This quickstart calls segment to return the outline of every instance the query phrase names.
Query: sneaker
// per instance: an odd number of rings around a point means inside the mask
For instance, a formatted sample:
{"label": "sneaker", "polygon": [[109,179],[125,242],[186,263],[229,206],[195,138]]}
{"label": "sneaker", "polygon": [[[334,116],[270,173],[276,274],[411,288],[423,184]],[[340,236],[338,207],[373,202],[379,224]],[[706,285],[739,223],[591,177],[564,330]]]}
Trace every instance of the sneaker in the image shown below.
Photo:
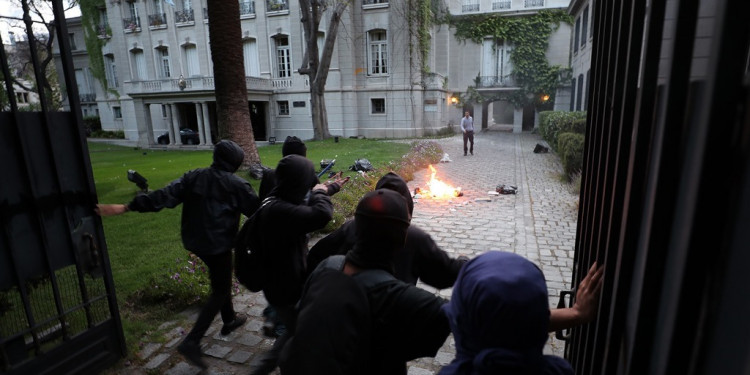
{"label": "sneaker", "polygon": [[236,315],[234,319],[230,322],[224,324],[221,330],[221,335],[227,335],[229,334],[237,328],[241,326],[246,322],[247,318],[244,316]]}
{"label": "sneaker", "polygon": [[206,369],[207,367],[206,363],[203,360],[199,342],[194,341],[185,339],[177,348],[178,352],[184,356],[188,361],[202,369]]}

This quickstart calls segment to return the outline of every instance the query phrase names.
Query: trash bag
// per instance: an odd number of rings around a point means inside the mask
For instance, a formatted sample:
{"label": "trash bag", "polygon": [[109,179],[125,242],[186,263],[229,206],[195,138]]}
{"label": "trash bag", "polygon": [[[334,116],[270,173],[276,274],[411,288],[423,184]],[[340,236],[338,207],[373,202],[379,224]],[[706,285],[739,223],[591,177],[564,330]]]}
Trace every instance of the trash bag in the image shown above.
{"label": "trash bag", "polygon": [[506,185],[498,185],[496,188],[496,192],[500,193],[501,194],[516,194],[517,192],[517,188],[516,186]]}
{"label": "trash bag", "polygon": [[370,161],[366,159],[362,158],[363,159],[357,159],[354,163],[349,169],[353,171],[361,171],[365,172],[370,171],[374,169]]}
{"label": "trash bag", "polygon": [[549,148],[541,144],[537,143],[533,151],[535,153],[547,153],[549,152]]}

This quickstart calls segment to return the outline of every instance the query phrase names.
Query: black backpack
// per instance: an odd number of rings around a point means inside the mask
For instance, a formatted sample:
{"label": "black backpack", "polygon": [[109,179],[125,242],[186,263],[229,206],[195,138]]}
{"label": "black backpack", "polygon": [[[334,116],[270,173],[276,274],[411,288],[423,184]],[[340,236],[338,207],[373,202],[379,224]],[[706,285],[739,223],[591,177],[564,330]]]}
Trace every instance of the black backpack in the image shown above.
{"label": "black backpack", "polygon": [[236,237],[234,245],[235,253],[234,265],[235,275],[238,281],[249,290],[253,292],[258,292],[262,290],[265,277],[264,259],[261,245],[259,240],[258,227],[259,214],[263,208],[273,201],[273,197],[267,197],[253,215],[246,220]]}

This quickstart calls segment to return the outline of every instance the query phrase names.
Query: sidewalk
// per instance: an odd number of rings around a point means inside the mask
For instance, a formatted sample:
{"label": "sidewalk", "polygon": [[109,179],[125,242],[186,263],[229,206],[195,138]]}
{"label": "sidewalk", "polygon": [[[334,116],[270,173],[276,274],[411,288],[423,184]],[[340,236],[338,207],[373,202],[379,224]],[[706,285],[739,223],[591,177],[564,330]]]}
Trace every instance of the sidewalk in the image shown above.
{"label": "sidewalk", "polygon": [[[452,185],[461,187],[464,195],[450,200],[440,201],[426,198],[416,199],[412,222],[431,234],[440,247],[454,256],[463,255],[473,257],[488,250],[512,251],[524,256],[540,266],[547,280],[551,307],[555,307],[560,290],[569,290],[572,273],[576,228],[578,195],[570,192],[558,177],[562,170],[557,156],[553,154],[534,154],[532,150],[541,137],[533,134],[516,134],[501,130],[479,132],[475,137],[474,156],[463,156],[461,135],[438,140],[453,161],[436,165],[438,178]],[[262,336],[262,311],[266,304],[262,293],[246,293],[234,297],[236,311],[247,314],[249,322],[226,337],[220,336],[221,321],[218,316],[202,343],[209,369],[203,374],[247,374],[251,362],[271,347],[273,340]],[[190,365],[175,349],[191,326],[198,313],[194,311],[184,313],[184,319],[164,323],[161,328],[165,333],[163,342],[143,343],[137,355],[144,364],[140,366],[132,365],[112,374],[142,374],[191,375],[200,374],[200,368]],[[455,347],[451,336],[434,358],[424,358],[409,363],[409,375],[432,375],[455,357]],[[487,194],[501,184],[517,185],[519,194],[492,196]],[[418,172],[409,184],[411,190],[424,185],[430,176],[429,170]],[[561,355],[565,344],[551,338],[545,352]],[[450,298],[450,290],[437,291],[421,283],[419,286],[445,297]]]}

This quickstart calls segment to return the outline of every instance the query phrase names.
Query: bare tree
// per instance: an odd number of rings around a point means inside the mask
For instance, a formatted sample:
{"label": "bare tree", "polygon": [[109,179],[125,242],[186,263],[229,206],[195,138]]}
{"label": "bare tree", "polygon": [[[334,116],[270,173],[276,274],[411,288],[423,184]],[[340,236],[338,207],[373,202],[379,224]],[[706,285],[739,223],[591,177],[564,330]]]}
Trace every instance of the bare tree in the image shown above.
{"label": "bare tree", "polygon": [[[324,93],[334,47],[342,14],[351,1],[337,0],[299,0],[304,30],[306,49],[301,67],[297,69],[299,73],[308,75],[310,84],[311,101],[314,132],[314,139],[320,140],[331,137],[327,121],[327,114]],[[317,42],[318,30],[322,16],[329,6],[332,6],[328,28],[322,53],[319,53]]]}
{"label": "bare tree", "polygon": [[245,152],[245,158],[242,168],[248,168],[251,175],[259,179],[262,175],[261,161],[257,149],[252,128],[247,97],[247,87],[244,79],[237,79],[245,76],[243,61],[243,55],[241,37],[241,27],[239,15],[239,1],[208,0],[208,7],[210,42],[211,55],[214,64],[215,90],[219,136],[220,138],[234,140]]}

